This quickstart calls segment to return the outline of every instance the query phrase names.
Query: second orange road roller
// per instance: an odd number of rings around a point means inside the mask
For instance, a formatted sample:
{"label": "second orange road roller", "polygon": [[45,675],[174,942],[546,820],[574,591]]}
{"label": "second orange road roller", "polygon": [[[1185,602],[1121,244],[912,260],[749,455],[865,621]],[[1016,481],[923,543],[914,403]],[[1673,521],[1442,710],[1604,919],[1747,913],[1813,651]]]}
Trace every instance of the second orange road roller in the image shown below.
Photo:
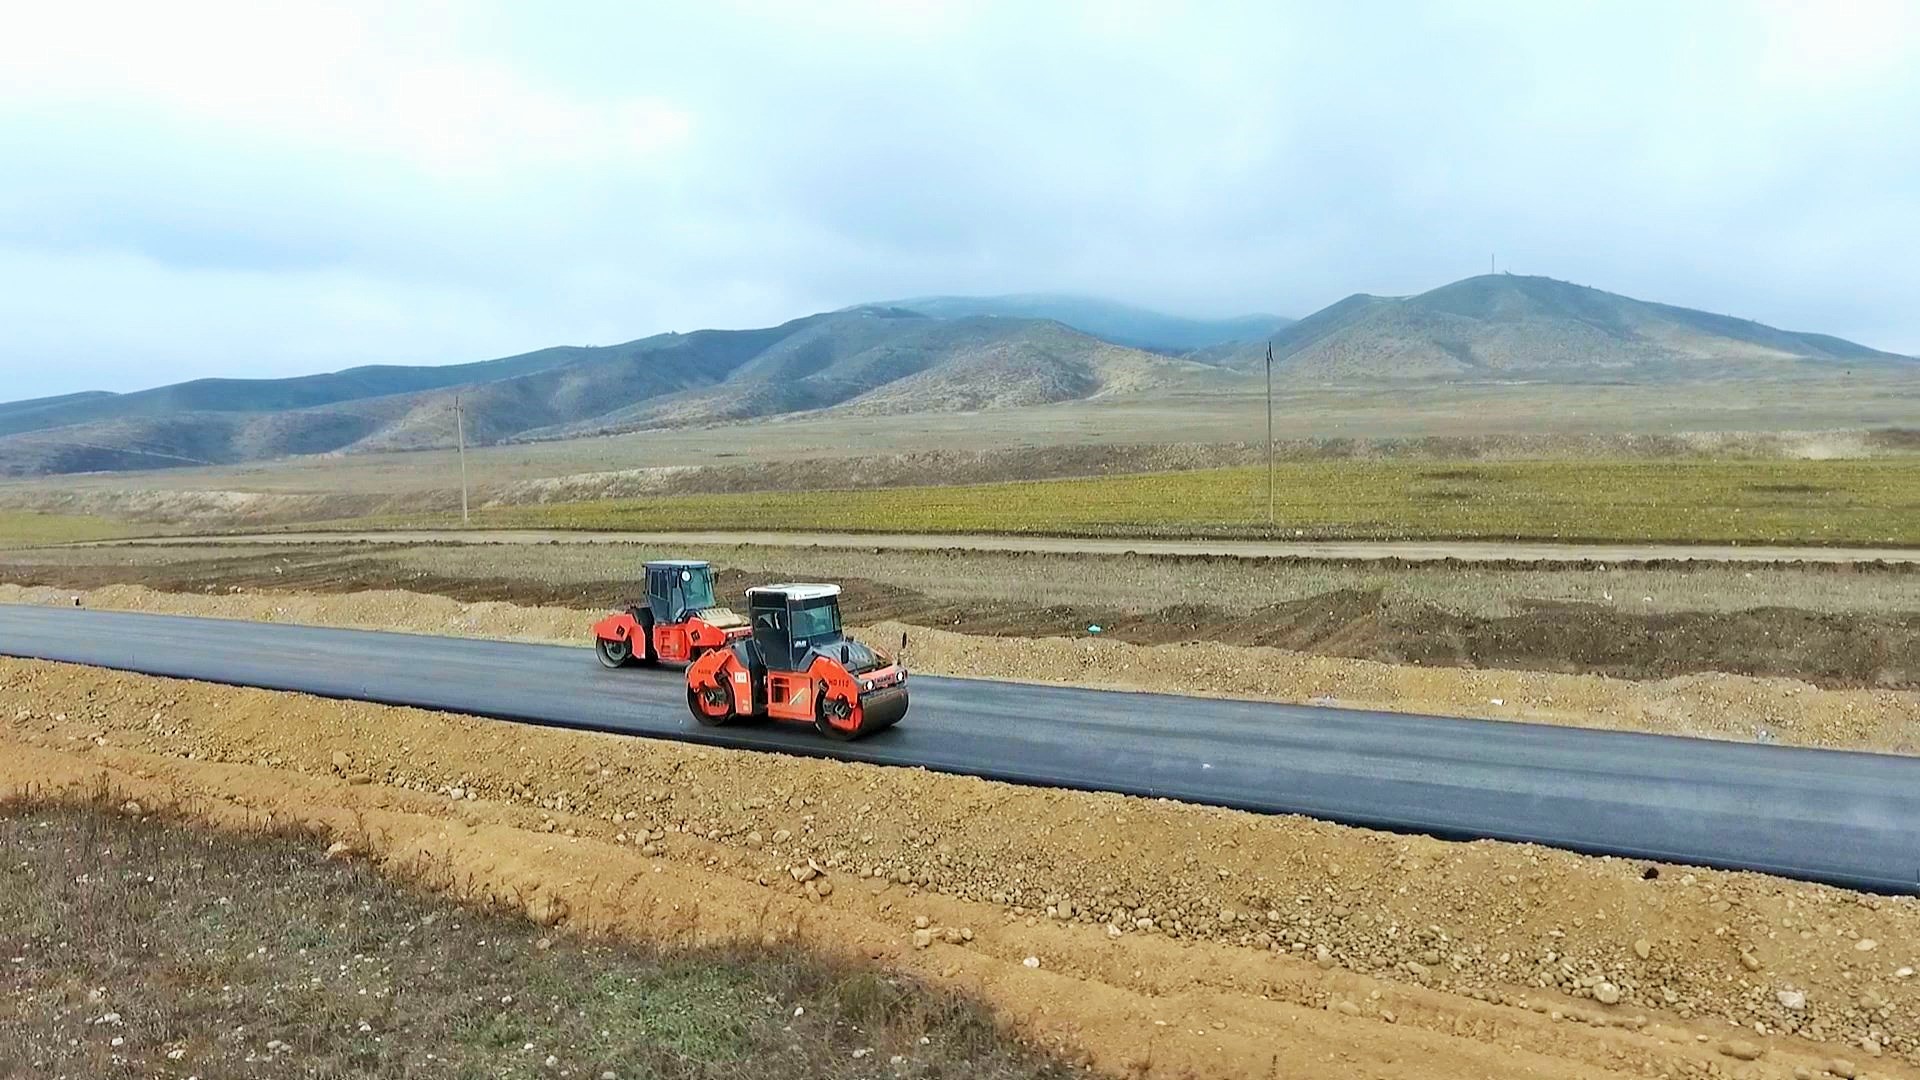
{"label": "second orange road roller", "polygon": [[715,601],[712,567],[707,562],[694,560],[659,560],[644,564],[647,598],[602,619],[593,626],[597,655],[604,666],[616,668],[632,663],[688,662],[747,635],[747,621]]}
{"label": "second orange road roller", "polygon": [[846,636],[841,626],[838,584],[788,583],[748,589],[750,634],[698,658],[686,669],[688,708],[703,725],[718,725],[749,716],[810,725],[831,739],[854,739],[894,725],[908,708],[907,671],[900,661]]}

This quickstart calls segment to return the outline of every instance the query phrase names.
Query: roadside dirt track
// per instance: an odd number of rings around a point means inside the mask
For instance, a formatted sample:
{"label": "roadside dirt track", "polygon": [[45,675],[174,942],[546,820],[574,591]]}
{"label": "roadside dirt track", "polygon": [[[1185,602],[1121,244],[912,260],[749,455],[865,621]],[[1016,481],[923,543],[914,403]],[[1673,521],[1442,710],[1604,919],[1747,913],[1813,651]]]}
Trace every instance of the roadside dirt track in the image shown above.
{"label": "roadside dirt track", "polygon": [[391,589],[526,606],[596,607],[630,598],[640,561],[663,556],[707,558],[715,563],[722,596],[783,579],[840,581],[846,605],[866,622],[895,621],[979,636],[1025,638],[1090,636],[1144,645],[1214,642],[1414,666],[1549,671],[1648,680],[1711,672],[1800,679],[1828,688],[1920,689],[1920,564],[1822,564],[1792,567],[1694,563],[1647,568],[1562,564],[1448,564],[965,552],[895,552],[878,559],[870,550],[625,545],[343,544],[285,546],[199,544],[0,552],[0,581],[80,590],[130,583],[176,593],[220,593],[234,589],[337,594]]}
{"label": "roadside dirt track", "polygon": [[1157,540],[966,534],[889,534],[783,532],[595,532],[548,530],[410,530],[384,531],[303,531],[102,541],[99,545],[202,542],[264,544],[361,542],[391,544],[446,543],[475,544],[636,543],[663,545],[737,545],[905,550],[966,550],[1006,552],[1215,556],[1267,559],[1454,561],[1477,563],[1635,563],[1658,562],[1796,563],[1920,563],[1920,549],[1793,546],[1568,544],[1470,541],[1313,541]]}
{"label": "roadside dirt track", "polygon": [[[1392,664],[1203,642],[1151,645],[1092,639],[987,637],[887,622],[853,631],[873,642],[896,642],[907,633],[911,667],[928,673],[1205,695],[1637,731],[1920,755],[1920,692],[1882,689],[1826,689],[1798,680],[1708,673],[1647,681],[1559,673]],[[82,591],[0,584],[0,602],[68,605],[76,600],[95,608],[585,645],[584,630],[601,612],[557,606],[528,606],[498,601],[467,602],[398,589],[315,595],[279,592],[172,593],[127,584]]]}
{"label": "roadside dirt track", "polygon": [[692,747],[22,661],[0,661],[0,788],[18,798],[82,796],[107,788],[145,808],[168,805],[215,822],[291,820],[398,875],[579,930],[675,939],[761,938],[849,952],[981,994],[1024,1031],[1115,1074],[1163,1076],[1752,1076],[1816,1075],[1842,1057],[1861,1076],[1913,1075],[1920,1062],[1920,905],[1754,876],[1656,867],[1496,843],[1452,844],[1119,796],[1018,789],[979,780]]}

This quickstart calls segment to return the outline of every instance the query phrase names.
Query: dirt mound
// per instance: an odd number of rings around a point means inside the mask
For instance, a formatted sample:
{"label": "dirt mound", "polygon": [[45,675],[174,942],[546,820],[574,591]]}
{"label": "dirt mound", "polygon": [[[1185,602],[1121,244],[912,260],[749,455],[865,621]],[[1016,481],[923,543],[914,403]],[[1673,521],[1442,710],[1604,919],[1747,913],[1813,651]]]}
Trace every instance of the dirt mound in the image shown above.
{"label": "dirt mound", "polygon": [[145,806],[174,805],[214,821],[297,821],[336,845],[474,900],[517,906],[539,922],[648,937],[784,940],[855,953],[978,993],[1042,1041],[1075,1045],[1106,1071],[1162,1076],[1364,1075],[1427,1078],[1510,1074],[1519,1063],[1539,1076],[1711,1075],[1725,1057],[1764,1056],[1773,1076],[1839,1055],[1871,1060],[1870,1071],[1920,1063],[1920,989],[1910,971],[1920,953],[1920,905],[1762,877],[1658,867],[1498,843],[1455,844],[1113,795],[1034,790],[921,772],[726,751],[30,662],[0,662],[0,786],[40,797],[110,788]]}
{"label": "dirt mound", "polygon": [[[1552,599],[1520,600],[1507,612],[1461,611],[1437,603],[1385,598],[1381,588],[1332,587],[1313,595],[1241,609],[1218,603],[1182,603],[1126,608],[1107,603],[1056,604],[988,595],[956,599],[869,578],[837,574],[849,609],[868,621],[896,621],[980,635],[1022,637],[1080,633],[1097,624],[1106,638],[1148,645],[1205,641],[1231,645],[1256,645],[1385,663],[1602,674],[1625,679],[1653,679],[1708,672],[1799,678],[1827,687],[1920,688],[1920,611],[1808,611],[1786,605],[1636,612],[1597,603]],[[456,574],[409,568],[341,546],[139,565],[16,562],[0,567],[0,578],[19,584],[81,589],[132,582],[179,593],[261,588],[332,593],[401,589],[465,600],[592,609],[633,593],[631,579],[543,580],[533,577]],[[807,575],[765,570],[746,572],[721,566],[715,578],[719,595],[736,597],[749,587]],[[1209,571],[1257,575],[1259,560],[1205,560]],[[1874,570],[1846,568],[1847,581],[1870,580]],[[1069,567],[1065,560],[1040,558],[1036,563]]]}
{"label": "dirt mound", "polygon": [[1289,702],[1812,746],[1920,753],[1920,693],[1886,690],[1825,690],[1800,681],[1708,674],[1642,683],[1591,675],[1397,665],[1208,643],[1148,646],[1090,638],[1001,639],[882,623],[870,631],[883,642],[908,632],[910,664],[934,672],[1134,690],[1203,694]]}
{"label": "dirt mound", "polygon": [[0,585],[0,602],[69,606],[77,599],[85,606],[100,609],[203,616],[262,622],[330,626],[517,641],[590,644],[588,627],[601,614],[566,608],[521,606],[499,601],[464,602],[434,595],[397,590],[380,590],[331,595],[226,591],[210,595],[163,593],[138,585],[111,585],[78,593],[61,589]]}
{"label": "dirt mound", "polygon": [[[1711,671],[1756,675],[1788,675],[1828,687],[1920,688],[1920,613],[1886,616],[1818,613],[1771,607],[1712,613],[1695,612],[1633,615],[1592,604],[1544,603],[1526,613],[1503,618],[1477,619],[1429,608],[1410,618],[1394,619],[1386,631],[1363,643],[1364,656],[1391,661],[1594,673],[1634,679],[1659,678]],[[1337,647],[1315,650],[1360,655]]]}

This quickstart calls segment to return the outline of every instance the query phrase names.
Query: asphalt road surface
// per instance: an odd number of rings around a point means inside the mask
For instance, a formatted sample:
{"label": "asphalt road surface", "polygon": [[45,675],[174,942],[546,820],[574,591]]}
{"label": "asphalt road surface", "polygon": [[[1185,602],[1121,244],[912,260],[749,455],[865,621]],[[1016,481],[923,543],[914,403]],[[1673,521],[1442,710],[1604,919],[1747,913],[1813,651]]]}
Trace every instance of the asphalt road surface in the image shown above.
{"label": "asphalt road surface", "polygon": [[1455,838],[1497,838],[1649,860],[1759,871],[1885,892],[1920,893],[1920,758],[1757,745],[1557,727],[921,676],[911,679],[912,708],[898,726],[856,743],[827,742],[809,728],[758,723],[708,730],[690,719],[678,670],[601,669],[589,649],[63,608],[0,605],[0,654],[84,663],[141,672],[474,714],[504,719],[965,773],[1027,784],[1117,791]]}
{"label": "asphalt road surface", "polygon": [[360,542],[402,544],[437,543],[479,544],[636,543],[666,546],[753,544],[758,546],[920,550],[965,549],[970,551],[1321,559],[1490,562],[1627,563],[1661,560],[1724,563],[1920,563],[1920,548],[1678,544],[1586,544],[1507,541],[1356,541],[1168,540],[967,534],[881,534],[757,531],[598,532],[557,530],[412,529],[387,531],[306,531],[100,541],[94,545],[212,543],[282,544]]}

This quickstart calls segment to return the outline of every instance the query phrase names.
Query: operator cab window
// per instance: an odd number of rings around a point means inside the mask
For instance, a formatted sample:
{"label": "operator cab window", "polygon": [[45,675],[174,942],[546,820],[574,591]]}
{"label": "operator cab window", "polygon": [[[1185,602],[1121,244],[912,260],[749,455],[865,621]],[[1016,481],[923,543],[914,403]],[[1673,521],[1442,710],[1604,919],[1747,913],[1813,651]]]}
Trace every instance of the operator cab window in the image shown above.
{"label": "operator cab window", "polygon": [[839,635],[841,628],[839,620],[837,604],[830,602],[816,606],[798,608],[793,611],[794,638],[810,641],[835,638]]}
{"label": "operator cab window", "polygon": [[711,573],[704,568],[690,571],[684,585],[685,603],[688,610],[700,610],[716,606],[712,589]]}

